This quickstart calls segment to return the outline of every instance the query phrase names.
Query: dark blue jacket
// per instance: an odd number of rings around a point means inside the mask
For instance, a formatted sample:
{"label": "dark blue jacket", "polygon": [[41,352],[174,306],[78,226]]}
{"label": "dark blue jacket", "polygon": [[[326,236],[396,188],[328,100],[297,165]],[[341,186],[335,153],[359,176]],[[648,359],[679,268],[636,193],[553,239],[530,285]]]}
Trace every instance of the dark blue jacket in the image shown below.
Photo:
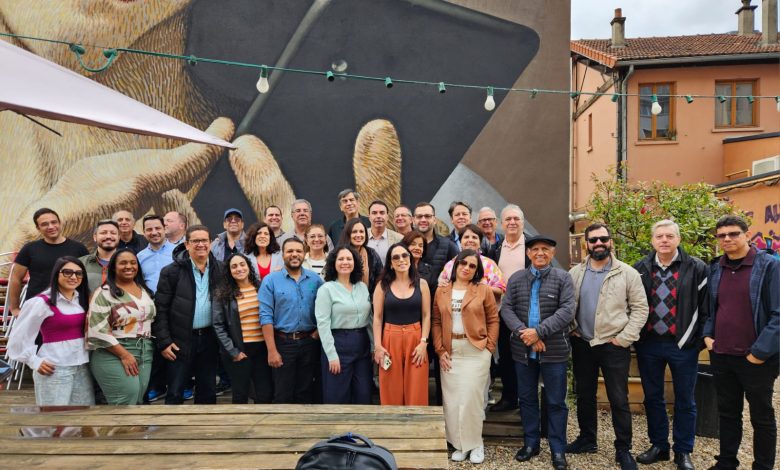
{"label": "dark blue jacket", "polygon": [[[752,346],[750,352],[757,358],[765,361],[777,356],[780,345],[780,261],[765,251],[758,248],[751,272],[749,290],[751,307],[757,339]],[[718,298],[718,291],[722,270],[719,263],[720,257],[716,257],[711,263],[708,283],[710,287],[710,316],[704,328],[704,336],[717,340],[714,335],[715,318],[717,314]]]}

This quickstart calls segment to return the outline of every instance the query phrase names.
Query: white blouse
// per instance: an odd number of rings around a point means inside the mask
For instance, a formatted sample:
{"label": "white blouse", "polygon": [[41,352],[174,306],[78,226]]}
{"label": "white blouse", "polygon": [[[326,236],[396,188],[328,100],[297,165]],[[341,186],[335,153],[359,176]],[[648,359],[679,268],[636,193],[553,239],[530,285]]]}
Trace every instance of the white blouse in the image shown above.
{"label": "white blouse", "polygon": [[[35,342],[36,338],[45,319],[54,315],[50,307],[42,298],[35,296],[25,302],[18,317],[14,322],[10,333],[7,348],[9,358],[24,363],[34,371],[38,369],[44,360],[57,366],[74,366],[89,363],[89,357],[84,338],[42,344],[39,350]],[[85,312],[79,302],[78,292],[75,292],[72,301],[58,293],[57,306],[63,315],[80,314]],[[48,289],[41,294],[49,295],[50,291]]]}

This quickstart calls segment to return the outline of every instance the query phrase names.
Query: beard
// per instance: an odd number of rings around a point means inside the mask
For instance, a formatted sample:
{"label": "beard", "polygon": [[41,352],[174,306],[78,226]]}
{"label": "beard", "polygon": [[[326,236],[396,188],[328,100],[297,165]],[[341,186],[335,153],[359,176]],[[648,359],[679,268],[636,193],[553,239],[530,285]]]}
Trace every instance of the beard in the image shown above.
{"label": "beard", "polygon": [[604,247],[603,251],[601,249],[597,251],[590,249],[587,250],[592,259],[599,261],[603,260],[610,256],[611,251],[611,247]]}

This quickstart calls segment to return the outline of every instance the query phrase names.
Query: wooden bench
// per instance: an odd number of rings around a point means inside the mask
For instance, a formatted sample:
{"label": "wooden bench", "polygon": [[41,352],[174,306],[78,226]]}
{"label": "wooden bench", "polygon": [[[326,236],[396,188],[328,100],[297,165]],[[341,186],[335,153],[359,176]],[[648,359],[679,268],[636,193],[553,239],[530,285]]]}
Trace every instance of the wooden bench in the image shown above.
{"label": "wooden bench", "polygon": [[0,392],[0,446],[4,468],[23,468],[33,466],[52,468],[190,468],[245,468],[278,469],[294,468],[301,455],[315,443],[332,435],[349,432],[363,434],[392,451],[400,468],[417,469],[446,469],[448,464],[442,408],[438,407],[401,407],[310,405],[195,405],[173,406],[96,406],[79,409],[41,409],[30,404],[29,392]]}

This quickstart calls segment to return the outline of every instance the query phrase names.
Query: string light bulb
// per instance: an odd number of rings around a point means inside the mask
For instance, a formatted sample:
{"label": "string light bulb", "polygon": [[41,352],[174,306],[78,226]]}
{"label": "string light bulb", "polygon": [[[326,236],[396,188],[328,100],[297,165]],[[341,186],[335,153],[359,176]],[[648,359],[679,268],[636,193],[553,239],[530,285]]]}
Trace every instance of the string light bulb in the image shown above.
{"label": "string light bulb", "polygon": [[532,99],[536,98],[536,97],[538,93],[538,89],[532,89],[530,93],[530,98]]}
{"label": "string light bulb", "polygon": [[335,80],[335,76],[333,72],[331,71],[327,71],[325,75],[327,80],[331,82],[332,82]]}
{"label": "string light bulb", "polygon": [[717,98],[720,103],[725,103],[726,101],[726,97],[722,95],[721,95],[717,97]]}
{"label": "string light bulb", "polygon": [[691,104],[694,100],[694,98],[690,95],[685,95],[685,99],[688,104]]}
{"label": "string light bulb", "polygon": [[615,93],[611,96],[611,100],[613,103],[618,101],[619,97],[620,96],[616,93]]}
{"label": "string light bulb", "polygon": [[496,104],[494,98],[494,88],[492,87],[487,87],[486,94],[486,99],[484,105],[485,110],[489,111],[493,111],[495,108]]}
{"label": "string light bulb", "polygon": [[446,91],[446,87],[444,82],[439,82],[438,87],[438,89],[439,93],[444,94]]}
{"label": "string light bulb", "polygon": [[261,66],[261,70],[259,79],[256,84],[256,87],[259,93],[263,94],[269,91],[270,85],[268,78],[268,68],[264,65]]}
{"label": "string light bulb", "polygon": [[390,77],[386,77],[384,80],[385,85],[388,89],[393,87],[393,83],[391,78]]}
{"label": "string light bulb", "polygon": [[780,112],[780,96],[776,96],[775,98],[777,106],[777,112]]}
{"label": "string light bulb", "polygon": [[651,98],[652,103],[651,108],[651,113],[654,115],[659,115],[662,111],[663,110],[661,106],[658,102],[658,100],[657,95],[653,94]]}

